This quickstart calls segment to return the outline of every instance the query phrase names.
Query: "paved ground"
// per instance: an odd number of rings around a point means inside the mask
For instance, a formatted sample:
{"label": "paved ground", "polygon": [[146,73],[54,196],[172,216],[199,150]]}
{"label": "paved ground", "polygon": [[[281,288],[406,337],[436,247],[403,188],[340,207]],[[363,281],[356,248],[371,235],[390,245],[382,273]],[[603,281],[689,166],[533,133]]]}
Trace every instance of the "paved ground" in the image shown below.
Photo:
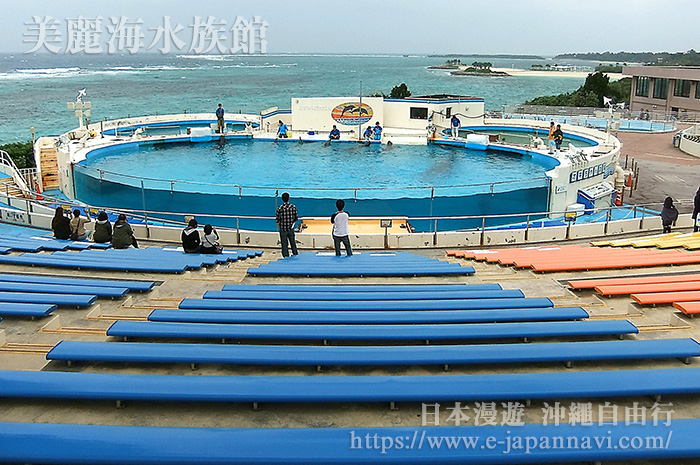
{"label": "paved ground", "polygon": [[[672,141],[674,133],[653,134],[624,132],[619,132],[617,136],[623,144],[621,155],[621,166],[627,158],[629,168],[633,159],[639,164],[640,172],[640,177],[637,190],[630,196],[628,189],[625,194],[625,202],[633,204],[654,203],[662,203],[666,196],[670,196],[676,200],[691,200],[700,185],[700,159],[687,154],[674,147]],[[680,211],[684,213],[693,210],[689,205],[682,205]],[[679,125],[679,130],[686,127]]]}

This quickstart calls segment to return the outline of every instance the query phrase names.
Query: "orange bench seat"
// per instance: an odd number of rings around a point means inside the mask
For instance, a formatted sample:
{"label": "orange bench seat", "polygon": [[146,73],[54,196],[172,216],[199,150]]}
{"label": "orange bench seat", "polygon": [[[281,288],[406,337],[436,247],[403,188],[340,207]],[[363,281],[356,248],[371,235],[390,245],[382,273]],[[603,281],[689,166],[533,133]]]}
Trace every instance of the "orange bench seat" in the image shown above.
{"label": "orange bench seat", "polygon": [[691,302],[700,300],[700,291],[688,291],[686,292],[665,292],[657,293],[633,294],[629,296],[639,304],[642,305],[668,304],[680,302]]}
{"label": "orange bench seat", "polygon": [[596,287],[595,290],[602,295],[610,296],[615,295],[626,295],[642,293],[674,292],[687,291],[700,291],[700,280],[693,282],[659,283],[645,284],[623,285],[604,285]]}
{"label": "orange bench seat", "polygon": [[700,281],[700,273],[698,274],[687,274],[667,276],[651,276],[627,278],[621,277],[606,278],[582,280],[571,280],[566,283],[572,289],[578,290],[581,289],[592,289],[601,286],[649,284],[685,282]]}
{"label": "orange bench seat", "polygon": [[680,310],[685,314],[689,315],[693,315],[700,314],[700,301],[690,301],[688,302],[674,302],[674,307]]}

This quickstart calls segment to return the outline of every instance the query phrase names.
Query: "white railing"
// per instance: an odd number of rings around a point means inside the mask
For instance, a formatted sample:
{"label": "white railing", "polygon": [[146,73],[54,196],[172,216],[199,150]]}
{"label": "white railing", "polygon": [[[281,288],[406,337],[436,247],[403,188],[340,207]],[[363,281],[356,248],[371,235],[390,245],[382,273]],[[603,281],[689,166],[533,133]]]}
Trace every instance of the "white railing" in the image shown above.
{"label": "white railing", "polygon": [[16,165],[13,160],[7,152],[0,150],[0,165],[6,169],[1,170],[11,176],[18,187],[23,191],[31,191],[36,190],[37,183],[36,168],[31,168],[20,170]]}
{"label": "white railing", "polygon": [[[408,222],[427,221],[435,225],[432,231],[354,235],[353,242],[358,248],[416,248],[479,247],[506,245],[566,242],[570,240],[617,236],[621,234],[652,232],[661,233],[660,204],[628,205],[625,218],[613,220],[613,211],[620,207],[608,207],[597,210],[604,219],[594,223],[580,223],[570,222],[564,225],[544,226],[548,215],[562,216],[565,212],[540,212],[498,215],[407,217]],[[0,181],[0,201],[8,204],[10,208],[0,207],[0,221],[49,229],[55,205],[88,208],[94,212],[103,209],[112,212],[126,213],[130,217],[142,220],[142,224],[134,223],[134,229],[138,238],[177,243],[186,217],[193,212],[169,212],[170,219],[161,218],[164,212],[92,206],[44,196],[41,200],[30,198],[21,198],[13,197],[4,192]],[[277,247],[278,235],[275,231],[259,231],[247,230],[239,227],[239,220],[263,220],[274,226],[275,216],[263,216],[203,214],[208,218],[234,219],[236,226],[218,228],[221,235],[221,243],[227,246]],[[330,234],[302,233],[296,236],[299,247],[305,249],[322,249],[332,246]],[[440,231],[439,223],[454,220],[474,220],[477,226],[460,231]],[[694,221],[688,212],[679,217],[677,229],[687,229],[694,226]],[[519,229],[499,229],[493,222],[502,223],[509,218],[521,225]],[[682,199],[675,203],[682,211],[692,210],[692,199]]]}

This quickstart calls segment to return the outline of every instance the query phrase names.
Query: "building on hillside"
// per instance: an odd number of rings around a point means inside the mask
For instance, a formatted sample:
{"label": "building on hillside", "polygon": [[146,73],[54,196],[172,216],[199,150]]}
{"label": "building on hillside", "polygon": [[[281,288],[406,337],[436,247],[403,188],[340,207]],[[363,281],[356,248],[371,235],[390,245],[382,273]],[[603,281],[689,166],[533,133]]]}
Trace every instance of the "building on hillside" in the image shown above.
{"label": "building on hillside", "polygon": [[630,100],[630,109],[633,113],[645,110],[658,117],[663,114],[670,114],[682,120],[690,119],[697,120],[700,116],[700,67],[672,67],[650,66],[624,66],[623,75],[633,77]]}

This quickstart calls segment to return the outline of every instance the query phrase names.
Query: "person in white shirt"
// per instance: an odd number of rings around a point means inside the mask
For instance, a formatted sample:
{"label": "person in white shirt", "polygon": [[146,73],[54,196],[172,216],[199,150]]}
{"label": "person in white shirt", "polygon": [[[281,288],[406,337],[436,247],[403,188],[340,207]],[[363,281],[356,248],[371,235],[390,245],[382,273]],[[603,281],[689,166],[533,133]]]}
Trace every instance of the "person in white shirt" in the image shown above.
{"label": "person in white shirt", "polygon": [[334,242],[335,252],[336,256],[341,256],[341,243],[344,245],[347,256],[352,256],[352,250],[349,238],[349,217],[348,213],[344,211],[345,202],[341,199],[336,201],[337,210],[331,217],[331,222],[333,226],[332,234]]}

